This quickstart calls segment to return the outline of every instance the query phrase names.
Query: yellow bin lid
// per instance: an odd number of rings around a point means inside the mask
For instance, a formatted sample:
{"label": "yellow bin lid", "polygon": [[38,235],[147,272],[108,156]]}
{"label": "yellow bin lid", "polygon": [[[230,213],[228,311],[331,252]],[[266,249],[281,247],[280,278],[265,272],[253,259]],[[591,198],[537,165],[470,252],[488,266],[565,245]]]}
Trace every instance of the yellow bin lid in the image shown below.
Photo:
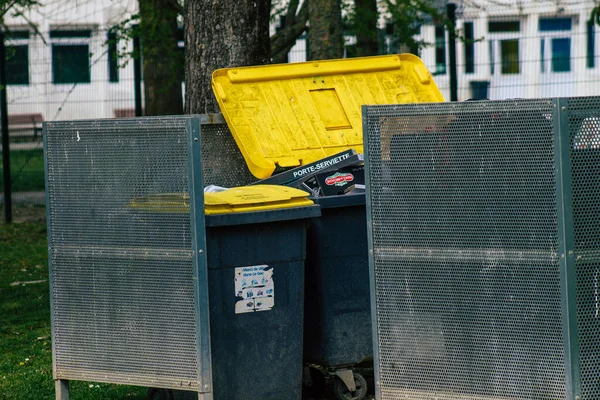
{"label": "yellow bin lid", "polygon": [[219,69],[213,73],[212,86],[221,110],[236,142],[247,163],[249,170],[258,178],[263,179],[272,175],[277,167],[294,167],[306,164],[351,148],[362,154],[362,105],[438,102],[445,100],[423,62],[412,54],[394,55],[262,66]]}
{"label": "yellow bin lid", "polygon": [[205,214],[210,215],[237,212],[250,212],[295,207],[312,206],[314,202],[308,199],[309,193],[298,189],[283,186],[271,185],[254,185],[250,186],[238,187],[215,193],[205,193]]}
{"label": "yellow bin lid", "polygon": [[[315,203],[307,198],[310,194],[298,189],[274,185],[255,185],[233,188],[220,192],[204,194],[205,210],[206,215],[242,212],[250,212],[295,207],[311,206]],[[133,199],[128,203],[128,208],[133,209],[154,212],[177,213],[189,213],[189,193],[169,193],[165,194],[151,195]]]}

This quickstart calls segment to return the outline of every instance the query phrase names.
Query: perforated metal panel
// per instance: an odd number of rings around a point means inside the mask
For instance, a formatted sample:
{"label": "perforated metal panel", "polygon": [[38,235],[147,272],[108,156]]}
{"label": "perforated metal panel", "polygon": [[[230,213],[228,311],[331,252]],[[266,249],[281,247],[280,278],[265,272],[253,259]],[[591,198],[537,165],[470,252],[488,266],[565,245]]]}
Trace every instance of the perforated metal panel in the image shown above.
{"label": "perforated metal panel", "polygon": [[199,205],[202,216],[202,195],[195,197],[191,182],[201,187],[203,180],[195,178],[194,154],[189,151],[197,146],[197,163],[200,157],[199,141],[192,139],[192,133],[197,137],[201,121],[185,117],[61,122],[47,123],[45,127],[45,146],[47,177],[47,203],[51,273],[52,327],[55,379],[84,380],[203,391],[210,382],[210,372],[205,284],[205,266],[198,261],[196,247],[204,241],[203,217],[196,220],[183,213],[152,213],[130,207],[131,199],[162,193],[190,193],[192,204]]}
{"label": "perforated metal panel", "polygon": [[600,98],[579,99],[523,100],[365,107],[364,116],[374,306],[378,389],[381,399],[596,399],[600,397],[600,339],[598,279],[600,264],[600,154]]}
{"label": "perforated metal panel", "polygon": [[[215,114],[206,119],[208,123],[202,126],[202,153],[204,181],[205,185],[214,185],[231,188],[232,187],[244,186],[257,180],[250,172],[242,155],[226,123],[221,114]],[[209,116],[202,116],[204,118]]]}
{"label": "perforated metal panel", "polygon": [[581,399],[600,399],[600,215],[600,97],[570,99],[567,106],[568,118],[570,165],[572,197],[572,212],[573,224],[572,229],[574,253],[572,257],[576,276],[576,291],[578,343],[580,361],[581,387]]}

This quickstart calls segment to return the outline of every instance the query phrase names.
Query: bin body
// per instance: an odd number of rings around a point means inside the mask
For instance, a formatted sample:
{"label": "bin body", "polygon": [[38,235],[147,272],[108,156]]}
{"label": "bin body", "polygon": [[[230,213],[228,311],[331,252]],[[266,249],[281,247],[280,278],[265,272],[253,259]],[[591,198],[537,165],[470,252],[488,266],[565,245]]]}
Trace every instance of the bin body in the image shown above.
{"label": "bin body", "polygon": [[328,367],[348,366],[371,360],[373,354],[368,259],[368,253],[365,201],[364,194],[325,197],[314,200],[321,206],[321,217],[313,219],[312,224],[308,231],[305,289],[305,334],[304,361]]}
{"label": "bin body", "polygon": [[[306,228],[310,221],[307,216],[318,215],[318,207],[223,215],[206,216],[207,236],[207,256],[209,287],[213,389],[214,400],[301,399],[304,292],[304,269],[306,250]],[[254,266],[261,270],[272,271],[273,292],[273,306],[269,310],[242,312],[235,305],[243,300],[236,296],[236,280],[241,269]]]}

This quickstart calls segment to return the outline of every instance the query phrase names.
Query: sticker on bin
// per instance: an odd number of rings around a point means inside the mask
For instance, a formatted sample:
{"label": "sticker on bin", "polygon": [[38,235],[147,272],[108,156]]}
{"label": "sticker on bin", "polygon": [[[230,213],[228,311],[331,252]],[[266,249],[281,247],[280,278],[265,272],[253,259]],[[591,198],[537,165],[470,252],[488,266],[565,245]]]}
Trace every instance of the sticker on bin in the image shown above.
{"label": "sticker on bin", "polygon": [[235,314],[271,310],[274,305],[274,293],[273,268],[266,265],[260,265],[256,266],[248,266],[235,268],[235,295],[236,299],[235,310]]}

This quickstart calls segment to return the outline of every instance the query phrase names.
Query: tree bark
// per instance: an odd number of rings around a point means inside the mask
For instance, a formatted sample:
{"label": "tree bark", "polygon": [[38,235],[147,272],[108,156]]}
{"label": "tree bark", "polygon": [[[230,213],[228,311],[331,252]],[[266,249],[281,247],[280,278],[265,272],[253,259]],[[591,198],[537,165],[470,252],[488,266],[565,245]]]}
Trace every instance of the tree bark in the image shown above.
{"label": "tree bark", "polygon": [[186,20],[185,45],[187,52],[185,66],[186,94],[185,113],[207,113],[218,112],[219,108],[211,88],[211,75],[216,68],[267,64],[269,60],[270,41],[269,36],[269,25],[271,0],[186,0],[185,5],[186,11],[185,16]]}
{"label": "tree bark", "polygon": [[378,54],[377,31],[377,21],[378,17],[377,0],[355,0],[355,29],[357,40],[357,56],[372,56]]}
{"label": "tree bark", "polygon": [[142,42],[142,51],[144,86],[145,104],[144,115],[174,115],[183,113],[183,102],[181,86],[181,81],[183,77],[183,53],[178,48],[176,35],[177,29],[177,18],[178,12],[170,0],[139,0],[140,17],[141,17],[140,31]]}
{"label": "tree bark", "polygon": [[341,16],[341,0],[310,0],[308,6],[309,19],[310,23],[309,32],[309,52],[311,60],[342,58],[344,53],[343,30]]}

